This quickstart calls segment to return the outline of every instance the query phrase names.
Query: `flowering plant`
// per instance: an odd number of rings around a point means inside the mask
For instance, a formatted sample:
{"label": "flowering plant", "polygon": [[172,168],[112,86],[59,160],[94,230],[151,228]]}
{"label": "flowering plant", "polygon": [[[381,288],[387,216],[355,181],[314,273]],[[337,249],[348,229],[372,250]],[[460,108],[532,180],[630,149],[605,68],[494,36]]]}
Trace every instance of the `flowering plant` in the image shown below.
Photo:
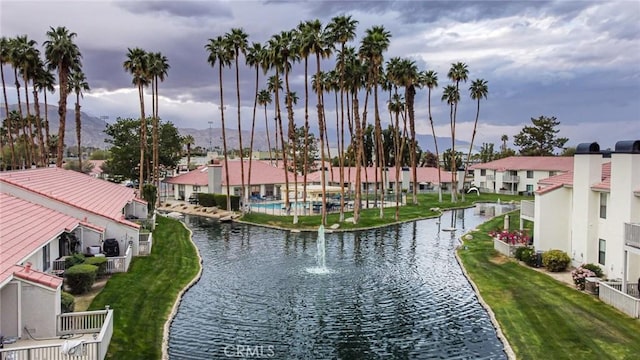
{"label": "flowering plant", "polygon": [[530,238],[524,230],[519,230],[511,231],[504,230],[500,231],[492,231],[487,233],[494,238],[502,241],[508,244],[513,245],[529,245]]}
{"label": "flowering plant", "polygon": [[581,266],[572,271],[571,274],[575,285],[577,289],[584,290],[585,288],[585,279],[588,277],[595,277],[596,275],[594,272]]}

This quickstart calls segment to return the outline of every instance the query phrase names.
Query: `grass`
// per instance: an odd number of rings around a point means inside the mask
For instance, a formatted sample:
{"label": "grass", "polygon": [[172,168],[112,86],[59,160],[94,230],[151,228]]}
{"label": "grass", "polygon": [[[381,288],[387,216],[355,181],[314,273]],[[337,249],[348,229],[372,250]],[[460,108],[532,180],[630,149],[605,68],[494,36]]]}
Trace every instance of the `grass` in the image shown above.
{"label": "grass", "polygon": [[[339,225],[341,230],[353,230],[384,226],[400,222],[422,219],[436,216],[440,213],[429,209],[434,208],[446,209],[471,206],[474,202],[494,202],[499,199],[504,203],[512,200],[519,201],[523,199],[533,199],[529,197],[488,193],[479,195],[467,194],[464,202],[451,203],[449,194],[443,194],[443,203],[438,202],[438,194],[418,194],[419,205],[412,204],[412,194],[407,194],[407,205],[400,207],[399,220],[395,220],[395,206],[384,208],[384,219],[379,217],[379,208],[369,209],[363,209],[360,214],[360,220],[357,225],[350,222],[344,222]],[[321,215],[298,216],[298,224],[293,224],[293,216],[281,216],[252,212],[244,215],[240,220],[257,225],[269,225],[287,229],[314,230],[321,224]],[[332,213],[327,215],[327,225],[339,223],[339,213]],[[345,218],[352,217],[352,212],[345,212]]]}
{"label": "grass", "polygon": [[[518,359],[637,359],[640,352],[640,321],[631,318],[600,301],[595,297],[571,288],[544,274],[510,260],[505,261],[493,249],[493,241],[485,232],[501,227],[504,218],[498,217],[482,225],[472,240],[465,241],[466,249],[457,250],[465,268],[477,286],[483,298],[493,311],[503,331]],[[512,215],[510,220],[517,219],[517,215]]]}
{"label": "grass", "polygon": [[105,287],[91,303],[90,310],[103,309],[108,304],[114,311],[114,331],[107,358],[122,360],[131,359],[161,359],[163,328],[179,291],[192,280],[199,270],[199,260],[188,230],[177,221],[162,217],[157,217],[158,224],[153,236],[153,247],[151,256],[134,258],[128,272],[113,275]]}

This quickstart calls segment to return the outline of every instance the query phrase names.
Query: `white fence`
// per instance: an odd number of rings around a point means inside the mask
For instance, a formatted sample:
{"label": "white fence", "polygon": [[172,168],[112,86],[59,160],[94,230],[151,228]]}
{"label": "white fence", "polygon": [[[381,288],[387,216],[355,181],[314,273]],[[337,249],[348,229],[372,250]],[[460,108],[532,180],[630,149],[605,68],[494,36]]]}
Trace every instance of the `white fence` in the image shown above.
{"label": "white fence", "polygon": [[132,258],[132,249],[129,244],[126,251],[124,256],[112,257],[107,257],[107,267],[106,272],[109,273],[127,272]]}
{"label": "white fence", "polygon": [[80,344],[76,353],[72,354],[64,354],[61,347],[66,340],[60,339],[60,343],[54,344],[27,346],[11,346],[5,349],[0,349],[0,359],[7,360],[33,360],[37,359],[58,360],[78,359],[87,360],[104,360],[112,337],[113,331],[113,310],[107,309],[106,310],[82,312],[62,314],[58,316],[57,331],[59,335],[68,335],[95,334],[95,336],[84,341]]}
{"label": "white fence", "polygon": [[152,233],[145,233],[140,235],[138,247],[138,255],[141,256],[146,256],[151,254],[152,247],[153,243],[153,240]]}
{"label": "white fence", "polygon": [[625,243],[626,245],[635,247],[640,249],[640,223],[625,223],[624,225]]}
{"label": "white fence", "polygon": [[[640,318],[640,299],[626,293],[622,292],[622,283],[604,282],[599,283],[599,296],[600,300],[612,306],[634,318]],[[637,295],[638,284],[628,284],[627,288],[627,292],[635,287],[636,291],[635,292]]]}

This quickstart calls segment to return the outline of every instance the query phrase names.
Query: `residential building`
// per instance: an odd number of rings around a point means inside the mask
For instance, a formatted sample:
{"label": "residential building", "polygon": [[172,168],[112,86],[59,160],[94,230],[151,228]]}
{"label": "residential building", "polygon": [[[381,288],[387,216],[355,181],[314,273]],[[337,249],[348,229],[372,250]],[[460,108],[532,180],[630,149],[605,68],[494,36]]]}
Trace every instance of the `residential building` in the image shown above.
{"label": "residential building", "polygon": [[538,181],[553,176],[571,171],[573,167],[573,158],[569,157],[551,156],[513,156],[485,163],[476,164],[469,167],[473,174],[473,180],[472,184],[484,192],[516,194],[533,194],[537,186]]}
{"label": "residential building", "polygon": [[[537,250],[559,249],[568,253],[572,260],[573,267],[588,263],[599,264],[607,278],[620,280],[621,288],[638,297],[638,280],[640,276],[640,140],[617,142],[614,152],[601,152],[598,143],[580,144],[573,159],[574,163],[573,170],[563,174],[540,180],[535,194],[534,217],[534,245]],[[640,299],[636,304],[636,317],[640,309]]]}

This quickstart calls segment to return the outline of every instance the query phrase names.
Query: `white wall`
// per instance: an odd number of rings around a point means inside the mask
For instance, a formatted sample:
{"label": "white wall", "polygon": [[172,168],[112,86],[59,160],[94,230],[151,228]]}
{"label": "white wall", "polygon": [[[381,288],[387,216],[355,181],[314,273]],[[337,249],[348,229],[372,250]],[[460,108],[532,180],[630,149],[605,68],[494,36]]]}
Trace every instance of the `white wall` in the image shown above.
{"label": "white wall", "polygon": [[18,296],[20,285],[18,281],[11,281],[0,289],[0,332],[6,337],[11,336],[15,337],[20,335],[19,317],[18,310],[19,297]]}
{"label": "white wall", "polygon": [[571,201],[572,191],[570,188],[560,188],[541,195],[536,194],[535,197],[534,246],[536,250],[540,250],[544,251],[552,249],[558,249],[566,252],[573,258],[570,244],[571,234],[570,215],[572,211]]}
{"label": "white wall", "polygon": [[580,265],[583,263],[597,263],[598,257],[598,245],[599,193],[592,191],[591,186],[601,181],[601,171],[603,159],[601,154],[575,154],[574,160],[573,195],[572,199],[573,205],[571,220],[572,250],[570,254],[575,258],[574,265]]}
{"label": "white wall", "polygon": [[[56,316],[60,314],[60,288],[55,290],[42,287],[28,282],[22,281],[22,294],[21,298],[22,316],[22,321],[21,328],[26,327],[31,333],[31,335],[37,338],[52,337],[56,337]],[[23,332],[23,339],[25,335]]]}

